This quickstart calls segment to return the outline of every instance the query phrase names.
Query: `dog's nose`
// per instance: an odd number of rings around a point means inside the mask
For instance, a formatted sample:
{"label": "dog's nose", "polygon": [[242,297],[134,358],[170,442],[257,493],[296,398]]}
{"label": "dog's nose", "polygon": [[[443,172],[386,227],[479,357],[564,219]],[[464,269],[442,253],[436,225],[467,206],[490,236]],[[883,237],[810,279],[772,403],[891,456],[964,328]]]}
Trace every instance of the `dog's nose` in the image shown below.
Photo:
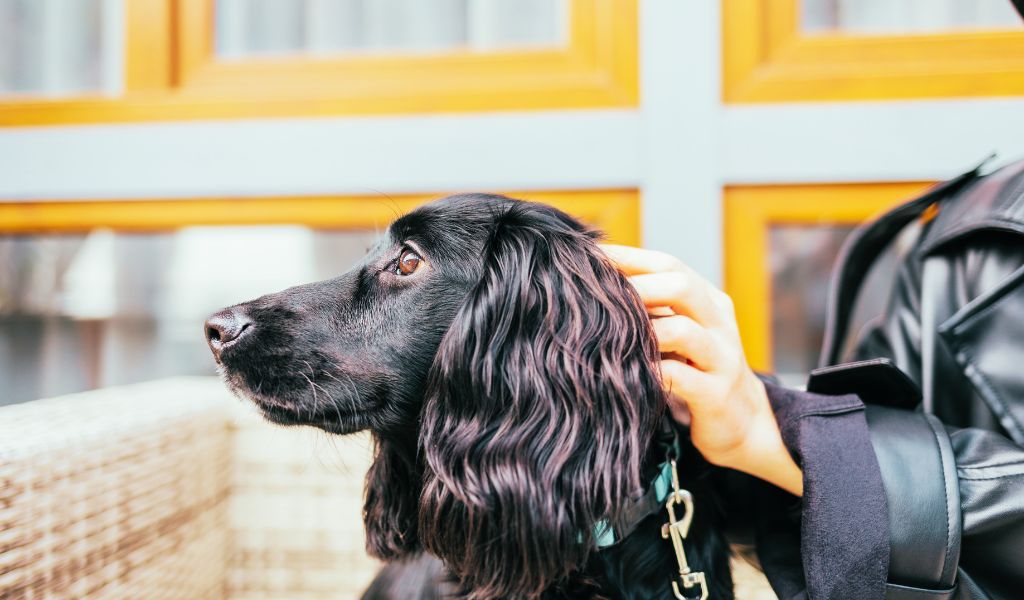
{"label": "dog's nose", "polygon": [[213,315],[205,322],[205,333],[208,344],[215,357],[219,359],[222,351],[240,338],[252,328],[253,322],[243,313],[235,308],[227,308]]}

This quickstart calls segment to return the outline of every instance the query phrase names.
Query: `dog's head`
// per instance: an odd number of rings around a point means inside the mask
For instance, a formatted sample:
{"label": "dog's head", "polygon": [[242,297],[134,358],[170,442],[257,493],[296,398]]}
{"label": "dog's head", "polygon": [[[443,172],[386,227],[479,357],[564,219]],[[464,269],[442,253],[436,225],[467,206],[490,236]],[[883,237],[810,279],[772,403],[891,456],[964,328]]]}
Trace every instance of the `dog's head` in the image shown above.
{"label": "dog's head", "polygon": [[641,471],[664,400],[655,368],[658,350],[642,304],[624,277],[603,257],[593,232],[553,207],[495,196],[462,195],[431,203],[393,222],[385,237],[360,265],[337,279],[294,288],[222,311],[207,322],[207,338],[230,387],[253,401],[274,422],[312,425],[338,434],[371,428],[380,442],[380,452],[368,478],[366,518],[370,551],[389,559],[423,547],[441,557],[474,597],[533,597],[583,567],[595,545],[593,526],[599,522],[622,523],[623,500],[641,490]]}
{"label": "dog's head", "polygon": [[456,196],[432,204],[396,220],[368,255],[350,271],[334,279],[296,287],[219,311],[206,322],[206,337],[227,385],[236,393],[251,400],[270,421],[288,425],[312,425],[334,433],[349,433],[369,429],[384,437],[415,435],[428,372],[441,340],[468,294],[479,278],[481,254],[500,201],[492,197]]}

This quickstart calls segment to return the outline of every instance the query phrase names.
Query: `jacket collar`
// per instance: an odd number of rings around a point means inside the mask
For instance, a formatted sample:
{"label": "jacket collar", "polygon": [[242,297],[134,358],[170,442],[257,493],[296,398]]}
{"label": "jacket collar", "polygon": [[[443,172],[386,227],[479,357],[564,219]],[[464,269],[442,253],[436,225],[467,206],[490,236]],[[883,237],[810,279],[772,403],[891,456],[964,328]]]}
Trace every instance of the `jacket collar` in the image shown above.
{"label": "jacket collar", "polygon": [[975,178],[964,190],[956,195],[970,201],[942,202],[939,206],[938,214],[925,232],[920,247],[921,256],[926,256],[946,248],[950,245],[969,236],[982,231],[995,231],[1018,235],[1024,238],[1024,160],[1005,166],[989,175]]}

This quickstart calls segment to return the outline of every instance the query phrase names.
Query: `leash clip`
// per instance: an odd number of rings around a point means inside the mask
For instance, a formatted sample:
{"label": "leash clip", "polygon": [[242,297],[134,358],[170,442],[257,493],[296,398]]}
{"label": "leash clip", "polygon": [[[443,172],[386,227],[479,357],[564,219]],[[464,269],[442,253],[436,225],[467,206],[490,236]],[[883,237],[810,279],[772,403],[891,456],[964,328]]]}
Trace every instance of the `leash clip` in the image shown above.
{"label": "leash clip", "polygon": [[[672,586],[675,597],[679,600],[690,600],[690,597],[684,596],[680,590],[679,584],[681,581],[683,589],[689,590],[696,587],[700,593],[699,600],[708,600],[709,594],[704,572],[693,572],[687,561],[683,542],[687,536],[692,522],[694,509],[692,495],[688,490],[682,489],[679,482],[675,459],[670,461],[671,467],[672,489],[666,501],[669,522],[662,525],[661,534],[664,539],[670,539],[674,549],[679,567],[679,582],[672,580]],[[681,518],[677,518],[676,506],[681,506],[683,510]]]}

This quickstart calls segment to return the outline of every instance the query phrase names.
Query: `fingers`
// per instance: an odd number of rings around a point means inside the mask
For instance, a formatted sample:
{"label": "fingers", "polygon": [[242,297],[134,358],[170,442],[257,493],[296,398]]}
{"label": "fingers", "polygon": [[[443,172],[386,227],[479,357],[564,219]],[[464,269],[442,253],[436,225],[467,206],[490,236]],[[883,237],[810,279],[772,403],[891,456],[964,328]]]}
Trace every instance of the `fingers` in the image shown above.
{"label": "fingers", "polygon": [[719,360],[721,353],[717,340],[711,332],[687,316],[678,315],[652,319],[652,325],[657,338],[660,352],[664,354],[669,353],[682,356],[694,363],[700,370],[707,371],[714,370]]}
{"label": "fingers", "polygon": [[662,252],[612,244],[603,244],[599,246],[618,268],[627,275],[680,271],[686,270],[685,265],[673,256]]}
{"label": "fingers", "polygon": [[725,296],[705,280],[694,274],[673,272],[669,273],[640,274],[630,277],[631,282],[648,308],[661,307],[668,307],[678,315],[686,315],[705,327],[720,327],[728,325],[731,319],[731,313],[727,312],[725,304],[717,296]]}
{"label": "fingers", "polygon": [[[675,257],[662,252],[612,244],[602,244],[601,248],[617,267],[630,278],[653,315],[660,316],[668,314],[659,310],[667,307],[677,314],[687,314],[706,325],[724,326],[728,329],[735,329],[732,300],[727,295]],[[700,301],[692,307],[687,308],[687,297],[679,296],[671,303],[673,292],[688,291],[688,297]],[[662,277],[645,277],[658,275]]]}
{"label": "fingers", "polygon": [[684,362],[672,359],[667,359],[660,362],[663,388],[670,394],[670,405],[675,413],[676,405],[688,403],[698,403],[697,410],[702,399],[708,397],[707,391],[712,385],[711,376]]}

